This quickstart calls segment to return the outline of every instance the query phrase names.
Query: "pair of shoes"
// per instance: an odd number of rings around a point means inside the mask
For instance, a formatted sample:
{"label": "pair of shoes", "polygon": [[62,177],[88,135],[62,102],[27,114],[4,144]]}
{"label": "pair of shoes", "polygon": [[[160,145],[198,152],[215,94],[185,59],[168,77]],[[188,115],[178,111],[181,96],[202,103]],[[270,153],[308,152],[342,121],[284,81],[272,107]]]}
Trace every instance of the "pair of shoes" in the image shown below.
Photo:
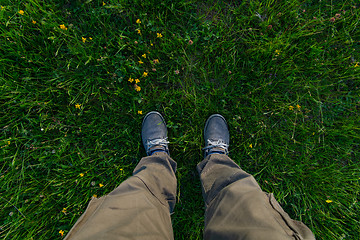
{"label": "pair of shoes", "polygon": [[[148,156],[153,154],[155,152],[165,152],[169,154],[167,131],[165,120],[159,112],[153,111],[147,114],[144,118],[142,124],[142,129],[141,134],[142,138],[142,142]],[[205,124],[204,133],[205,147],[203,148],[204,152],[204,157],[215,153],[228,155],[229,139],[229,133],[227,123],[224,117],[219,114],[212,114],[207,120]]]}

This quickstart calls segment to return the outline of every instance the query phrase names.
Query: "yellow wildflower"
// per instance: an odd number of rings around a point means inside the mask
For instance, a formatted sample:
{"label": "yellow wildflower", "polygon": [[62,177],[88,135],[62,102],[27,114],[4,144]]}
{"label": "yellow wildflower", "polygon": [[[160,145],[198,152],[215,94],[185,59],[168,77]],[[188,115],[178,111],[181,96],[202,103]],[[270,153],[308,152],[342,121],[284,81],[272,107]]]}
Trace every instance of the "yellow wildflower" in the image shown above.
{"label": "yellow wildflower", "polygon": [[251,148],[253,148],[253,145],[251,144],[248,146]]}
{"label": "yellow wildflower", "polygon": [[82,42],[85,43],[86,42],[86,38],[82,37]]}
{"label": "yellow wildflower", "polygon": [[280,54],[280,50],[275,50],[275,54],[279,55]]}
{"label": "yellow wildflower", "polygon": [[62,212],[65,213],[66,213],[66,208],[63,208]]}
{"label": "yellow wildflower", "polygon": [[135,85],[135,90],[139,92],[140,90],[141,92],[141,87],[137,85]]}
{"label": "yellow wildflower", "polygon": [[62,237],[64,235],[64,231],[62,230],[59,231],[59,232],[61,235]]}
{"label": "yellow wildflower", "polygon": [[146,54],[143,54],[142,57],[145,58],[146,58]]}
{"label": "yellow wildflower", "polygon": [[326,199],[326,203],[332,203],[333,201],[328,199],[327,201]]}
{"label": "yellow wildflower", "polygon": [[138,60],[139,64],[143,64],[143,63],[140,59],[139,62]]}
{"label": "yellow wildflower", "polygon": [[84,173],[81,173],[79,174],[81,178],[82,177],[84,176]]}
{"label": "yellow wildflower", "polygon": [[104,2],[102,2],[102,5],[105,6],[107,4]]}
{"label": "yellow wildflower", "polygon": [[295,108],[293,106],[289,106],[289,110],[293,110]]}
{"label": "yellow wildflower", "polygon": [[359,63],[357,62],[354,67],[359,67]]}
{"label": "yellow wildflower", "polygon": [[141,35],[141,30],[139,29],[135,30],[137,31],[137,33]]}
{"label": "yellow wildflower", "polygon": [[153,43],[149,44],[152,46],[153,46]]}
{"label": "yellow wildflower", "polygon": [[131,83],[135,80],[131,78],[130,78],[127,80]]}
{"label": "yellow wildflower", "polygon": [[158,59],[154,59],[153,61],[155,64],[159,63],[159,60]]}
{"label": "yellow wildflower", "polygon": [[34,24],[38,23],[34,20],[32,20],[32,23]]}
{"label": "yellow wildflower", "polygon": [[123,171],[122,167],[120,170],[121,171]]}
{"label": "yellow wildflower", "polygon": [[301,107],[298,103],[296,106],[300,111]]}
{"label": "yellow wildflower", "polygon": [[79,109],[80,109],[81,105],[82,104],[76,104],[75,107]]}
{"label": "yellow wildflower", "polygon": [[23,10],[19,10],[19,12],[18,13],[22,15],[24,14],[24,11]]}
{"label": "yellow wildflower", "polygon": [[91,197],[96,198],[97,198],[97,195],[95,194]]}
{"label": "yellow wildflower", "polygon": [[89,40],[92,40],[94,38],[90,37],[89,36]]}
{"label": "yellow wildflower", "polygon": [[59,27],[63,30],[67,30],[67,27],[63,24],[62,23]]}
{"label": "yellow wildflower", "polygon": [[159,38],[163,37],[161,33],[157,33],[157,37]]}
{"label": "yellow wildflower", "polygon": [[142,115],[142,111],[138,111],[138,114]]}
{"label": "yellow wildflower", "polygon": [[135,82],[136,84],[140,82],[140,80],[139,79],[135,79]]}
{"label": "yellow wildflower", "polygon": [[1,6],[1,10],[5,9],[5,7]]}
{"label": "yellow wildflower", "polygon": [[143,77],[145,77],[149,74],[146,72],[145,72],[143,73]]}
{"label": "yellow wildflower", "polygon": [[104,185],[100,183],[99,186],[100,188],[104,186]]}
{"label": "yellow wildflower", "polygon": [[11,142],[9,141],[7,141],[7,142],[9,146]]}
{"label": "yellow wildflower", "polygon": [[138,18],[136,21],[137,24],[140,24],[141,22],[140,18],[139,20]]}

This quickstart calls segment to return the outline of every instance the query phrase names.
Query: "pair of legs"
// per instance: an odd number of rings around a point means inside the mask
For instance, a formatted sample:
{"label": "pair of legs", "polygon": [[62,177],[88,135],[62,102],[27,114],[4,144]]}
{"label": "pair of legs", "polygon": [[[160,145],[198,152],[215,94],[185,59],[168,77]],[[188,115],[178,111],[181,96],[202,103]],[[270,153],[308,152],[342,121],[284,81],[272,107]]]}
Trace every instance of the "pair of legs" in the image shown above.
{"label": "pair of legs", "polygon": [[[144,117],[142,135],[144,145],[148,156],[141,159],[133,172],[133,176],[129,178],[108,195],[91,201],[86,211],[78,220],[65,239],[173,239],[173,234],[170,215],[174,209],[176,197],[176,162],[170,157],[167,145],[167,132],[165,123],[161,115],[156,112],[151,112]],[[229,141],[228,129],[225,119],[219,115],[212,115],[207,121],[204,132],[205,144],[205,159],[197,165],[202,185],[202,190],[206,208],[205,219],[204,239],[268,239],[272,240],[295,239],[316,239],[311,231],[302,223],[291,219],[283,210],[271,194],[267,194],[262,191],[254,178],[243,170],[227,156]]]}

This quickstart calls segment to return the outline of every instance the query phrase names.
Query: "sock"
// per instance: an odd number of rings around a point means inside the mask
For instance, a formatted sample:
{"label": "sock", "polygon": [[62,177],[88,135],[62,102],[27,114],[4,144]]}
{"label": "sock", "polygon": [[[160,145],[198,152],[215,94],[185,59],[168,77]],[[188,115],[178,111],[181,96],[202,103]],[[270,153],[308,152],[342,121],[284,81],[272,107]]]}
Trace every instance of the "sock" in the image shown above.
{"label": "sock", "polygon": [[158,152],[163,152],[168,153],[164,150],[160,149],[155,149],[157,150],[152,151],[150,155],[149,155],[150,157],[153,153]]}
{"label": "sock", "polygon": [[207,155],[216,154],[226,154],[224,152],[220,151],[213,151],[211,152]]}

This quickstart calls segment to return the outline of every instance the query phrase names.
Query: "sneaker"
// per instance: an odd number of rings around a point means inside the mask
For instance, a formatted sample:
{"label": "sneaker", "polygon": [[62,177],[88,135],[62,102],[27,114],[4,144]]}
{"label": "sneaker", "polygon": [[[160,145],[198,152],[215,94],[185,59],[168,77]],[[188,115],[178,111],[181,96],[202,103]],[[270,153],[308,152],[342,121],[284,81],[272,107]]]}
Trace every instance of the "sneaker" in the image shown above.
{"label": "sneaker", "polygon": [[164,119],[160,113],[155,111],[147,113],[143,120],[142,125],[142,132],[141,130],[142,141],[147,155],[149,156],[156,151],[160,151],[165,152],[169,154],[168,144],[167,137],[167,129],[166,124]]}
{"label": "sneaker", "polygon": [[205,125],[204,132],[205,147],[203,148],[204,152],[204,157],[208,156],[210,154],[216,153],[220,154],[224,154],[228,155],[229,139],[229,132],[226,120],[225,119],[222,115],[218,114],[212,114],[207,120]]}

